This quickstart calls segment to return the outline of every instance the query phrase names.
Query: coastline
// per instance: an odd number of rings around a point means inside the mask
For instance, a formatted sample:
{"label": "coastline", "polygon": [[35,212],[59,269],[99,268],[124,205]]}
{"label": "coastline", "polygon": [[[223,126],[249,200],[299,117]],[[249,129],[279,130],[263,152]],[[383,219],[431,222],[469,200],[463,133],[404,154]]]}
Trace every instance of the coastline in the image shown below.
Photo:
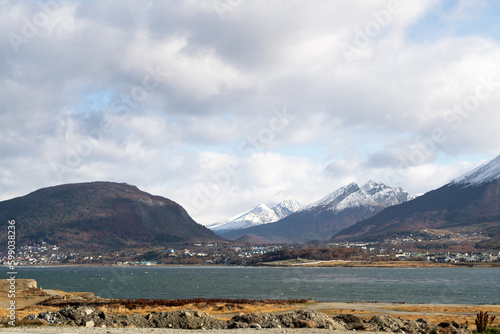
{"label": "coastline", "polygon": [[288,260],[287,260],[285,261],[278,261],[259,264],[264,267],[342,267],[355,268],[353,267],[376,268],[496,268],[500,267],[500,262],[489,262],[467,263],[445,263],[425,261],[351,261],[343,260],[321,261]]}
{"label": "coastline", "polygon": [[[376,316],[385,316],[406,321],[415,321],[422,319],[434,324],[454,321],[460,324],[473,324],[477,314],[481,311],[487,312],[492,316],[500,317],[500,305],[444,304],[429,304],[362,302],[330,302],[300,301],[288,303],[278,303],[271,301],[254,301],[236,300],[228,301],[206,300],[202,301],[190,300],[177,300],[184,303],[177,305],[147,303],[143,301],[125,300],[120,301],[96,297],[93,293],[67,292],[59,290],[48,290],[37,288],[36,282],[32,280],[19,280],[19,293],[17,297],[18,309],[16,315],[19,320],[30,314],[39,314],[43,312],[53,312],[69,306],[74,307],[93,307],[96,311],[103,312],[110,315],[121,316],[157,314],[163,312],[181,312],[185,310],[192,314],[201,312],[221,321],[228,321],[243,314],[255,315],[262,314],[280,315],[291,312],[314,312],[323,314],[331,319],[338,316],[351,315],[367,321]],[[24,332],[77,333],[194,333],[198,330],[187,330],[156,328],[121,328],[89,328],[59,325],[55,326],[49,325],[36,327],[24,326],[0,328],[0,332]],[[282,328],[278,329],[261,328],[267,333],[326,333],[326,329],[309,328],[305,329]],[[220,333],[244,333],[255,332],[254,328],[239,329],[203,330],[203,332]],[[1,312],[0,316],[5,317],[7,299],[0,297]],[[345,333],[339,329],[338,333]]]}
{"label": "coastline", "polygon": [[445,263],[425,261],[360,261],[338,260],[325,261],[309,260],[287,260],[271,262],[259,263],[253,265],[243,266],[239,265],[189,264],[163,264],[137,265],[97,264],[55,264],[33,265],[27,265],[17,266],[17,268],[55,268],[78,267],[111,267],[122,268],[175,267],[250,267],[288,267],[292,268],[297,267],[340,267],[353,268],[357,267],[372,268],[500,268],[500,262],[454,263]]}
{"label": "coastline", "polygon": [[[180,329],[158,328],[96,328],[74,327],[16,327],[3,330],[0,331],[0,333],[16,333],[14,332],[31,333],[98,333],[96,334],[104,333],[117,334],[121,333],[134,334],[139,334],[143,333],[152,334],[233,334],[253,334],[257,331],[264,334],[321,334],[332,333],[332,330],[315,328],[271,328],[258,329],[250,328],[233,329],[211,330],[194,330]],[[352,334],[352,331],[337,331],[334,333],[343,334]],[[364,334],[369,334],[384,333],[386,332],[377,332],[363,331]]]}

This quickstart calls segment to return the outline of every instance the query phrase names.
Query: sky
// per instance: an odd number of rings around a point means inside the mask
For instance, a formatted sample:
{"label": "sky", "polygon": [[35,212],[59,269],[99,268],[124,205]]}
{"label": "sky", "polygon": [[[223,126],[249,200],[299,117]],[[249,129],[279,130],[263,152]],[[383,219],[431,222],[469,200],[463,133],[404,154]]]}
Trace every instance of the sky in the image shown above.
{"label": "sky", "polygon": [[152,194],[166,197],[182,205],[199,224],[211,224],[264,203],[272,205],[286,199],[296,199],[304,206],[353,181],[361,185],[371,180],[400,186],[413,195],[435,189],[482,163],[500,155],[500,3],[496,1],[476,1],[238,0],[132,1],[84,0],[0,0],[0,201],[25,195],[37,189],[60,184],[96,181],[126,182]]}

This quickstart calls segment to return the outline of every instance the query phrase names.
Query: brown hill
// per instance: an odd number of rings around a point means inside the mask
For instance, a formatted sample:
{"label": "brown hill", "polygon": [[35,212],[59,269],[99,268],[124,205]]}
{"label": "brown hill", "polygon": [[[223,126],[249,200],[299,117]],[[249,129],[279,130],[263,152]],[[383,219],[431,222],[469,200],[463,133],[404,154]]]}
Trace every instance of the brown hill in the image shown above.
{"label": "brown hill", "polygon": [[253,244],[255,245],[260,244],[258,245],[266,244],[266,242],[260,238],[254,235],[248,234],[246,234],[232,241],[235,243],[248,244]]}
{"label": "brown hill", "polygon": [[[38,243],[43,241],[60,246],[67,250],[81,251],[88,250],[104,250],[151,246],[167,243],[179,243],[201,241],[217,241],[221,239],[207,228],[196,223],[180,205],[166,198],[151,195],[131,185],[106,182],[94,182],[90,183],[69,184],[41,189],[22,197],[0,202],[0,226],[6,231],[8,220],[16,220],[16,239],[18,244],[27,245]],[[3,242],[6,237],[6,233],[1,237]]]}

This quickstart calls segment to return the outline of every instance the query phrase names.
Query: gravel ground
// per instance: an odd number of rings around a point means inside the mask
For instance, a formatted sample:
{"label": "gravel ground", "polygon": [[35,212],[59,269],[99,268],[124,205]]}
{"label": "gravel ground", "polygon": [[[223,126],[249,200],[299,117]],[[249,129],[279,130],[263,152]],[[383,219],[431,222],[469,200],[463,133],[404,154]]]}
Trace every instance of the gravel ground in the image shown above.
{"label": "gravel ground", "polygon": [[[203,331],[197,330],[185,330],[157,328],[95,328],[73,327],[17,327],[15,328],[4,329],[0,330],[0,334],[5,333],[13,333],[17,332],[26,333],[76,333],[115,334],[125,333],[130,334],[142,333],[149,334],[303,334],[323,334],[332,333],[333,330],[312,328],[302,329],[237,329],[215,330],[207,330]],[[335,334],[353,334],[353,331],[333,331]],[[384,332],[368,332],[363,331],[364,334],[386,333]]]}

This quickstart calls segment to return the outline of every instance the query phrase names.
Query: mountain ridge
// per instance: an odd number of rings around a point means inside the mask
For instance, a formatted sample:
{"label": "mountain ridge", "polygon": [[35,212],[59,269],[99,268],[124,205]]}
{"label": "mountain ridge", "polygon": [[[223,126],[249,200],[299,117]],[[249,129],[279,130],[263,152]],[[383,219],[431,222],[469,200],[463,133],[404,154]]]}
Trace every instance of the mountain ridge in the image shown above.
{"label": "mountain ridge", "polygon": [[208,225],[206,226],[217,233],[224,233],[230,231],[235,230],[272,223],[279,220],[300,209],[301,205],[296,200],[288,199],[289,200],[284,200],[270,208],[264,203],[260,204],[252,209],[233,216],[223,221]]}
{"label": "mountain ridge", "polygon": [[470,185],[479,184],[495,180],[500,178],[500,155],[495,158],[484,163],[470,171],[450,181],[449,184],[466,184]]}
{"label": "mountain ridge", "polygon": [[319,200],[307,206],[305,210],[316,207],[323,207],[333,211],[341,211],[345,209],[367,205],[378,206],[393,205],[407,200],[410,196],[408,193],[398,186],[391,187],[371,180],[360,187],[355,183],[353,182],[331,193]]}
{"label": "mountain ridge", "polygon": [[374,216],[359,222],[337,233],[331,241],[351,240],[356,241],[371,241],[389,237],[398,233],[408,233],[430,229],[445,229],[449,230],[484,234],[494,238],[500,237],[500,156],[452,180],[440,188],[431,191],[408,202],[386,208]]}
{"label": "mountain ridge", "polygon": [[301,243],[313,240],[327,240],[342,229],[368,217],[372,216],[387,206],[395,202],[407,201],[409,194],[399,187],[390,187],[374,181],[370,181],[360,187],[354,182],[338,189],[303,209],[288,216],[274,223],[221,233],[222,237],[228,239],[236,239],[246,234],[253,235],[267,242]]}

